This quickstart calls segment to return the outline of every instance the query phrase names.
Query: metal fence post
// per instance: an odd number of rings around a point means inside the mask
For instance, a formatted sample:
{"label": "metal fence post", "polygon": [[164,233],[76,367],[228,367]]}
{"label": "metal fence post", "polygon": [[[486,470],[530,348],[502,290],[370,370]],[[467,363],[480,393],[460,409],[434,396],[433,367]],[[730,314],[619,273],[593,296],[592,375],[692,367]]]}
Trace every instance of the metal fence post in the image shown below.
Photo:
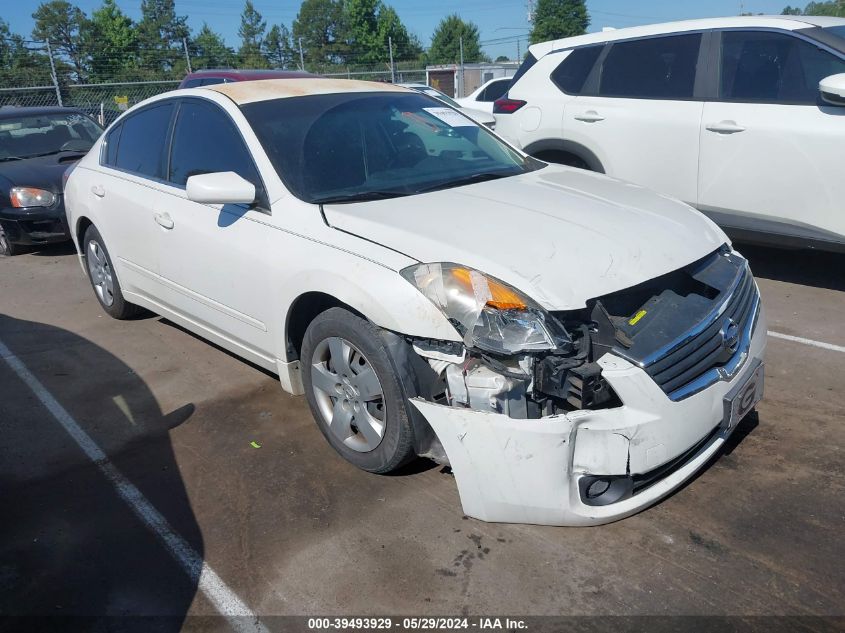
{"label": "metal fence post", "polygon": [[464,90],[464,63],[463,44],[463,40],[462,35],[459,39],[460,51],[460,95],[455,94],[460,98],[465,97]]}
{"label": "metal fence post", "polygon": [[388,37],[389,49],[390,66],[391,74],[391,82],[396,84],[396,79],[394,62],[393,58],[392,37]]}
{"label": "metal fence post", "polygon": [[186,38],[182,37],[182,41],[185,55],[187,66],[188,73],[193,73],[190,59],[187,45]]}
{"label": "metal fence post", "polygon": [[57,100],[59,106],[62,107],[63,105],[61,94],[56,72],[55,67],[51,46],[48,39],[46,42],[51,71],[51,76],[52,82],[54,86]]}
{"label": "metal fence post", "polygon": [[300,36],[298,39],[299,50],[300,62],[300,70],[304,71],[305,70],[304,63],[304,59],[302,45],[302,39]]}

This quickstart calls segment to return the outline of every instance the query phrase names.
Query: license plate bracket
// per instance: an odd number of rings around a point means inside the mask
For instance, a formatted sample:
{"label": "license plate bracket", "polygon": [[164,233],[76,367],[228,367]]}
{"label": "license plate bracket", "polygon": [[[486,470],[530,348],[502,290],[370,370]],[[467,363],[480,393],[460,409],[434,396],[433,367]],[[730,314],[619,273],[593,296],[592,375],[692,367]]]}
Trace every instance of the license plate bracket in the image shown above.
{"label": "license plate bracket", "polygon": [[746,415],[747,415],[762,398],[764,390],[764,364],[759,359],[755,359],[755,365],[744,381],[732,389],[724,398],[724,412],[722,427],[726,433],[730,433],[742,419]]}

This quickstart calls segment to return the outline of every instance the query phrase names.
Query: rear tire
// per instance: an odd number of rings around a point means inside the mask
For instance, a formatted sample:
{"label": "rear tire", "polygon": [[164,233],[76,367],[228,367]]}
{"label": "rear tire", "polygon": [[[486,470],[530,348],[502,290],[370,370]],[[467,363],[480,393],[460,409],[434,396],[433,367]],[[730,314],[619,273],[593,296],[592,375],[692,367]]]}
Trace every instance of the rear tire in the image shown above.
{"label": "rear tire", "polygon": [[82,252],[85,258],[88,275],[96,296],[103,310],[112,317],[121,320],[133,318],[141,312],[141,307],[125,301],[117,278],[114,272],[114,266],[101,236],[96,228],[92,225],[85,232],[82,244]]}
{"label": "rear tire", "polygon": [[17,255],[23,252],[23,248],[19,245],[11,243],[1,224],[0,225],[0,256],[9,257]]}
{"label": "rear tire", "polygon": [[345,459],[361,469],[375,473],[386,473],[397,469],[415,457],[411,406],[400,378],[409,369],[397,366],[376,326],[342,308],[332,308],[315,317],[306,331],[302,345],[301,366],[306,398],[319,428],[331,446]]}

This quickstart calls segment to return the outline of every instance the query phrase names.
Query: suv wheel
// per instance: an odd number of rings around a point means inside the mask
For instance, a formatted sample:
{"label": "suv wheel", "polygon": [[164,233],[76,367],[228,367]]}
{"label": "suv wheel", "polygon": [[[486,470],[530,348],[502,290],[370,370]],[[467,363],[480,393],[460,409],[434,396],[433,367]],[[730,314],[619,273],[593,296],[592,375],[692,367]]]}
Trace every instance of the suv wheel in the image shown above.
{"label": "suv wheel", "polygon": [[18,245],[11,243],[1,224],[0,225],[0,256],[14,256],[20,254],[23,249]]}

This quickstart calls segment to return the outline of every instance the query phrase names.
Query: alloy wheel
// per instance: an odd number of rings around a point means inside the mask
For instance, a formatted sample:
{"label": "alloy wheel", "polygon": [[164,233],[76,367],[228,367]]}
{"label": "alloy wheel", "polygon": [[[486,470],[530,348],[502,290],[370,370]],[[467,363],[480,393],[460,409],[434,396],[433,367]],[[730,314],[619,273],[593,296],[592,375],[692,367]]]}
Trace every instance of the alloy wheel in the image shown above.
{"label": "alloy wheel", "polygon": [[90,275],[95,291],[103,305],[110,307],[114,302],[114,282],[112,272],[107,258],[104,251],[97,241],[92,240],[88,244],[87,262]]}
{"label": "alloy wheel", "polygon": [[381,443],[385,432],[385,411],[384,391],[372,365],[356,346],[341,337],[328,337],[320,342],[315,348],[311,362],[311,381],[316,402],[332,434],[351,449],[360,452],[371,452]]}

